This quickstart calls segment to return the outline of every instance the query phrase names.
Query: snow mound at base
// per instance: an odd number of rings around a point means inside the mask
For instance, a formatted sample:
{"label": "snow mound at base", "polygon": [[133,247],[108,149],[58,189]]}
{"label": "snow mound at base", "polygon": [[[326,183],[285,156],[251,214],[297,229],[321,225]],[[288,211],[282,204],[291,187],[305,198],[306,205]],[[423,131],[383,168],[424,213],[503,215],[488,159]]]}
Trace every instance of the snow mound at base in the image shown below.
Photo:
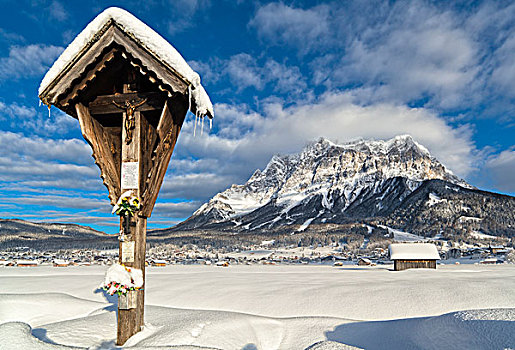
{"label": "snow mound at base", "polygon": [[[349,321],[337,318],[311,317],[276,318],[233,312],[223,311],[180,309],[155,306],[147,306],[145,312],[146,325],[144,330],[128,340],[125,345],[130,348],[139,349],[179,346],[190,346],[205,347],[217,349],[303,349],[316,342],[325,340],[324,332]],[[116,336],[116,316],[114,312],[104,312],[86,317],[51,324],[44,326],[47,338],[56,343],[82,347],[100,346],[102,344],[114,343]]]}
{"label": "snow mound at base", "polygon": [[318,342],[307,348],[304,350],[362,350],[362,349],[351,346],[336,342],[332,341],[321,341],[323,342]]}
{"label": "snow mound at base", "polygon": [[0,293],[0,323],[15,321],[20,321],[28,323],[33,327],[54,322],[71,319],[88,315],[100,309],[103,309],[107,304],[75,297],[64,293],[38,293],[16,294],[4,294]]}
{"label": "snow mound at base", "polygon": [[486,310],[475,310],[455,312],[433,317],[403,319],[386,321],[360,322],[338,326],[332,331],[326,333],[327,339],[348,344],[369,350],[378,349],[436,349],[441,350],[450,349],[506,349],[515,347],[515,309],[490,309]]}
{"label": "snow mound at base", "polygon": [[[513,348],[515,344],[515,309],[491,309],[462,311],[445,314],[440,316],[382,321],[353,322],[349,320],[329,317],[303,317],[277,318],[225,311],[181,309],[148,305],[146,309],[146,325],[144,330],[128,340],[124,347],[128,349],[175,349],[179,350],[208,349],[243,349],[247,350],[268,349],[348,350],[363,349],[454,349],[458,348],[477,349],[496,349]],[[104,308],[87,316],[44,325],[32,330],[28,324],[17,322],[0,324],[0,350],[3,344],[9,344],[8,349],[66,349],[89,348],[108,349],[115,348],[116,328],[116,313]]]}
{"label": "snow mound at base", "polygon": [[0,349],[21,350],[29,349],[36,350],[48,350],[71,349],[79,349],[75,348],[44,342],[33,336],[31,327],[27,324],[22,322],[10,322],[6,323],[0,324],[0,337],[1,341],[0,345]]}

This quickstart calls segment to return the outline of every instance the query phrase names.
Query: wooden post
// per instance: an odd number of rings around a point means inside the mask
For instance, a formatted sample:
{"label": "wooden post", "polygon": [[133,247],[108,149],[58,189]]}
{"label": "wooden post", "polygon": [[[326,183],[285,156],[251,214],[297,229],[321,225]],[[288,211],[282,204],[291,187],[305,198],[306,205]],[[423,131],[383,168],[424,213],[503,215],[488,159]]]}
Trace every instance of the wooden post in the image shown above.
{"label": "wooden post", "polygon": [[[131,190],[136,197],[141,198],[141,191],[144,181],[142,167],[146,159],[142,159],[142,129],[147,123],[140,111],[133,111],[134,125],[132,130],[125,127],[127,120],[130,116],[128,111],[123,113],[122,142],[122,171],[123,173],[124,163],[132,163],[134,169],[135,164],[138,174],[137,179],[137,183],[127,187],[127,183],[121,182],[121,193]],[[147,218],[137,214],[130,219],[130,231],[125,242],[120,242],[119,249],[119,258],[120,264],[142,270],[143,274],[143,280],[145,281],[146,232]],[[136,307],[129,309],[118,309],[117,336],[117,345],[122,345],[133,335],[140,331],[144,323],[144,293],[145,283],[140,290],[135,291],[136,297]],[[133,259],[127,258],[127,254],[123,250],[129,242],[134,242]],[[123,217],[120,223],[120,227],[123,231]],[[128,83],[124,89],[128,91]]]}

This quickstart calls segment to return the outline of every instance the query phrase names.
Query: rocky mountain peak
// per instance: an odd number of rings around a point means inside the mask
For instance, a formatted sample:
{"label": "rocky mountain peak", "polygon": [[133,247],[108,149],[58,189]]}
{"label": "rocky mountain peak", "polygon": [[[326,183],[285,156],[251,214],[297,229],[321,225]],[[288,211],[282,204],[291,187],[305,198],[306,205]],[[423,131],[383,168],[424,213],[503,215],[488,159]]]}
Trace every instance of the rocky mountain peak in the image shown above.
{"label": "rocky mountain peak", "polygon": [[[193,214],[192,219],[202,217],[202,223],[232,221],[238,223],[240,218],[264,206],[274,206],[287,215],[291,209],[315,199],[321,203],[322,211],[330,211],[336,205],[341,206],[343,212],[365,193],[376,193],[387,190],[382,188],[388,180],[400,178],[405,189],[399,195],[401,200],[426,180],[438,179],[466,187],[471,187],[467,183],[452,174],[438,160],[431,156],[428,150],[408,135],[400,135],[388,140],[357,140],[342,144],[337,144],[323,137],[309,144],[298,154],[273,156],[263,171],[257,170],[244,185],[233,185],[228,189],[216,195]],[[278,221],[284,216],[280,214]]]}

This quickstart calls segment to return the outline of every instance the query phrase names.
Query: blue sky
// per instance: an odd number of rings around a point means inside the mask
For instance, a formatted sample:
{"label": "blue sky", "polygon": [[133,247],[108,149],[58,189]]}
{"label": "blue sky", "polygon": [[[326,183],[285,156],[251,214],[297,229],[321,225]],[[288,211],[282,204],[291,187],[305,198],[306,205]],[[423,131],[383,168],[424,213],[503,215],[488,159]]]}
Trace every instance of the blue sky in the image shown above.
{"label": "blue sky", "polygon": [[91,156],[91,151],[82,138],[77,121],[52,107],[50,118],[46,108],[38,106],[37,89],[44,74],[66,46],[101,11],[113,5],[124,8],[149,25],[177,48],[198,73],[215,106],[216,115],[211,133],[193,137],[193,117],[189,115],[180,136],[153,214],[148,227],[168,227],[187,217],[207,199],[234,183],[243,183],[258,168],[263,168],[272,155],[299,152],[307,142],[323,137],[342,142],[358,138],[386,139],[399,134],[410,134],[453,172],[478,188],[514,195],[515,185],[515,2],[345,1],[290,1],[286,2],[213,0],[109,1],[0,1],[0,217],[84,224],[110,232],[116,232],[118,221],[111,215],[106,190]]}

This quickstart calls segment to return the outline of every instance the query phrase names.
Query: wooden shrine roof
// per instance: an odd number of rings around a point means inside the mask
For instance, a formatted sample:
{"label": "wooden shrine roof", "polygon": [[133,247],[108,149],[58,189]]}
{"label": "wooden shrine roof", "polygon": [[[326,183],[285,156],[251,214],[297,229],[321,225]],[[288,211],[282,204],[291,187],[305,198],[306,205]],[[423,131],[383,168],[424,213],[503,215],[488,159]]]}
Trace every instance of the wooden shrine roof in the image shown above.
{"label": "wooden shrine roof", "polygon": [[155,81],[160,90],[167,92],[169,96],[177,92],[189,97],[191,111],[197,115],[210,117],[214,116],[212,104],[205,90],[201,84],[199,75],[191,69],[179,52],[169,43],[157,33],[127,11],[117,8],[109,8],[100,14],[77,36],[56,61],[42,80],[39,90],[39,96],[43,103],[55,106],[68,112],[73,110],[73,106],[67,106],[81,91],[94,84],[98,73],[109,68],[109,62],[115,61],[115,55],[119,54],[142,74],[148,76],[150,81]]}

